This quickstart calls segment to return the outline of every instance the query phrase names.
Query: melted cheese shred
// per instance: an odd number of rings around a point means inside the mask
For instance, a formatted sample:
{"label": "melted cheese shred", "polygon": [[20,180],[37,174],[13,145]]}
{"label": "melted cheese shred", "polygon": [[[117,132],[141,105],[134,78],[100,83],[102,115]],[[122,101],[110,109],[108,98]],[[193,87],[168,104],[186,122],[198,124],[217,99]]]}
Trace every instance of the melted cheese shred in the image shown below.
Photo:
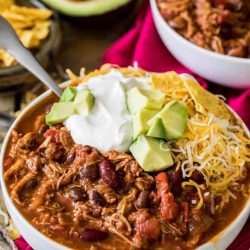
{"label": "melted cheese shred", "polygon": [[[215,207],[211,207],[211,212],[215,209],[221,210],[230,200],[230,198],[235,198],[235,189],[239,190],[241,180],[245,179],[247,172],[247,167],[250,161],[250,140],[246,135],[241,123],[235,120],[233,114],[228,120],[221,117],[217,117],[211,112],[200,113],[196,109],[195,103],[187,89],[183,88],[164,88],[160,89],[166,93],[166,98],[170,100],[175,99],[185,104],[188,108],[189,117],[184,137],[177,141],[169,141],[168,144],[171,149],[173,157],[176,163],[176,169],[182,168],[183,178],[191,176],[193,171],[197,170],[202,173],[206,182],[206,185],[211,193],[211,198],[221,197],[221,203]],[[188,185],[194,186],[197,190],[200,200],[196,208],[201,208],[203,204],[202,190],[202,186],[193,181],[183,182],[183,188]],[[214,199],[210,202],[214,205]]]}
{"label": "melted cheese shred", "polygon": [[[170,146],[174,153],[174,157],[177,163],[177,168],[181,167],[184,178],[190,177],[193,171],[197,170],[201,172],[205,178],[206,184],[215,197],[221,197],[222,201],[217,209],[222,209],[229,200],[230,197],[234,198],[235,196],[233,186],[239,185],[239,181],[245,178],[247,173],[246,165],[250,162],[250,139],[246,137],[245,133],[242,126],[233,124],[227,120],[215,117],[212,113],[208,113],[207,116],[197,113],[189,119],[187,123],[187,128],[183,138],[182,138],[176,142],[169,142]],[[196,188],[200,198],[200,202],[197,206],[199,209],[202,205],[203,201],[200,188],[202,186],[192,182],[184,182],[182,186],[191,185]]]}
{"label": "melted cheese shred", "polygon": [[183,181],[182,185],[183,190],[187,185],[195,187],[197,190],[198,195],[199,197],[199,201],[196,207],[196,209],[200,209],[202,207],[203,203],[203,196],[201,190],[202,189],[204,189],[204,186],[200,185],[199,185],[195,182],[192,180],[188,180],[190,181],[184,182]]}

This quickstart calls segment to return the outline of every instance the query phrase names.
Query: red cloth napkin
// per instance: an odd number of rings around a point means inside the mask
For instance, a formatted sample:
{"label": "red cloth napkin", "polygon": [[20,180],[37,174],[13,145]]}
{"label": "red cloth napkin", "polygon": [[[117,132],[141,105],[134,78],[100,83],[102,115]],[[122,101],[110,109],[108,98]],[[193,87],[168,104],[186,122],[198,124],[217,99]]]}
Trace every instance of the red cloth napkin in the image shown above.
{"label": "red cloth napkin", "polygon": [[[149,7],[149,3],[146,1],[140,12],[133,28],[119,40],[113,44],[113,46],[105,52],[103,63],[108,63],[117,64],[121,66],[126,66],[133,65],[134,60],[138,62],[140,67],[150,71],[161,72],[172,70],[174,70],[179,73],[188,73],[194,75],[191,71],[182,65],[170,54],[161,41],[156,31],[153,21],[151,11]],[[215,93],[220,93],[227,97],[229,105],[239,114],[250,128],[250,117],[247,113],[250,109],[250,89],[243,92],[230,89],[223,88],[219,86],[206,83],[207,82],[197,76],[195,76],[204,87],[207,87]],[[249,250],[250,246],[250,219],[240,234],[227,250]],[[21,237],[15,242],[19,250],[33,250],[22,237]]]}
{"label": "red cloth napkin", "polygon": [[[108,49],[104,55],[103,63],[109,63],[116,64],[123,66],[133,65],[136,60],[140,67],[147,70],[157,72],[163,72],[173,70],[179,73],[188,73],[194,75],[203,86],[206,86],[206,82],[186,68],[175,59],[165,47],[157,33],[152,16],[148,1],[145,1],[145,3],[139,14],[135,24],[133,28],[116,42]],[[244,91],[234,90],[213,84],[207,84],[208,89],[215,93],[224,95],[227,99],[230,106],[238,113],[250,129],[250,115],[247,114],[250,110],[250,88]]]}
{"label": "red cloth napkin", "polygon": [[[188,73],[194,75],[202,85],[210,90],[214,93],[224,95],[227,99],[230,106],[238,113],[250,129],[250,115],[247,114],[250,112],[250,89],[243,91],[226,88],[212,83],[208,83],[179,63],[170,53],[163,44],[158,35],[154,24],[150,7],[148,1],[145,2],[136,20],[134,27],[109,48],[104,55],[103,63],[110,63],[125,67],[131,65],[136,61],[137,61],[140,67],[147,70],[157,72],[163,72],[173,70],[179,73]],[[247,223],[237,238],[230,246],[228,250],[250,250],[250,218]]]}

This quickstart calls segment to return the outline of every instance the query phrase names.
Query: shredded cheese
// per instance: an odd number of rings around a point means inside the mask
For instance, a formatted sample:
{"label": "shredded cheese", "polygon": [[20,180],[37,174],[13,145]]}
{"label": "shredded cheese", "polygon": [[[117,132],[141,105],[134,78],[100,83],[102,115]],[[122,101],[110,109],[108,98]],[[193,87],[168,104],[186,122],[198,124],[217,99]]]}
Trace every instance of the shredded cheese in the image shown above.
{"label": "shredded cheese", "polygon": [[203,187],[192,180],[188,180],[190,181],[184,182],[182,183],[182,187],[183,189],[188,185],[195,187],[197,190],[197,192],[199,196],[199,201],[196,207],[196,209],[200,209],[202,207],[203,203],[203,198],[201,190],[201,188],[204,189],[204,187]]}
{"label": "shredded cheese", "polygon": [[[211,207],[212,212],[217,209],[221,210],[230,199],[235,197],[232,187],[239,184],[240,180],[246,177],[246,167],[250,160],[250,138],[247,137],[242,126],[232,119],[228,119],[217,117],[212,113],[201,113],[196,110],[194,102],[190,95],[182,89],[179,92],[178,89],[173,92],[166,92],[167,98],[172,99],[176,99],[185,103],[188,108],[189,114],[189,118],[187,122],[187,127],[184,136],[176,142],[172,141],[167,143],[171,149],[175,162],[177,162],[177,169],[181,168],[184,178],[190,177],[193,171],[198,170],[203,174],[207,186],[212,195],[213,199],[216,197],[220,197],[222,201],[216,208],[213,200]],[[203,202],[202,198],[196,208],[201,208]],[[197,189],[200,196],[199,185],[193,183]]]}
{"label": "shredded cheese", "polygon": [[[219,196],[223,199],[218,209],[222,209],[225,204],[229,201],[229,197],[235,198],[235,195],[231,189],[232,183],[238,183],[241,179],[245,177],[246,171],[246,165],[250,160],[250,141],[246,136],[242,127],[234,124],[224,119],[220,119],[209,112],[207,115],[197,113],[188,120],[187,127],[184,137],[177,141],[175,145],[172,142],[171,146],[175,154],[175,158],[180,162],[184,178],[190,177],[193,171],[196,170],[200,171],[204,176],[207,186],[215,196]],[[202,202],[202,198],[199,204],[198,208]]]}

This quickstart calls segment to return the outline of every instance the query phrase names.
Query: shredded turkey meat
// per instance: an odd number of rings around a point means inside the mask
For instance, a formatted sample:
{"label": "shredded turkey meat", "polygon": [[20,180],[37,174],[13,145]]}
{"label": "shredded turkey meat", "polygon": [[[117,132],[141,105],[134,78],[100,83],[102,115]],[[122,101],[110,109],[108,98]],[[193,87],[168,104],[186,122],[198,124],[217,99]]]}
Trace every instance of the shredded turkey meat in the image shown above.
{"label": "shredded turkey meat", "polygon": [[24,134],[13,131],[13,142],[10,146],[9,153],[6,157],[4,177],[9,189],[10,196],[27,219],[39,230],[46,235],[72,248],[79,249],[85,246],[87,250],[94,246],[98,249],[189,249],[198,245],[202,236],[213,224],[214,220],[210,212],[210,199],[198,212],[193,202],[197,195],[196,190],[189,186],[182,190],[178,188],[184,180],[177,177],[182,175],[181,170],[175,171],[175,164],[169,171],[151,174],[145,172],[130,154],[111,151],[102,154],[94,147],[78,145],[74,143],[69,132],[61,125],[48,128],[40,121],[40,126],[36,125],[34,131]]}
{"label": "shredded turkey meat", "polygon": [[250,58],[250,0],[157,0],[160,11],[162,15],[171,27],[188,40],[201,47],[214,51],[218,53],[236,57]]}

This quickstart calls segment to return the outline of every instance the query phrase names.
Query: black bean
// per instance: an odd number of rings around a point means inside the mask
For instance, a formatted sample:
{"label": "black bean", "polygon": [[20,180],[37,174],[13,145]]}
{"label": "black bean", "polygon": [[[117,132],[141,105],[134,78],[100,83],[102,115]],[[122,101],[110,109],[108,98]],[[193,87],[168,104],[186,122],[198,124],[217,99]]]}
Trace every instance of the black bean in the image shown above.
{"label": "black bean", "polygon": [[86,198],[86,194],[81,188],[77,187],[74,187],[70,189],[69,192],[69,196],[72,200],[76,202],[80,201],[84,201]]}
{"label": "black bean", "polygon": [[66,157],[66,149],[63,147],[58,147],[57,150],[54,155],[53,160],[59,162],[59,163],[63,163],[65,161]]}
{"label": "black bean", "polygon": [[47,159],[55,161],[61,163],[66,159],[66,150],[61,144],[55,143],[50,143],[46,149],[45,150],[44,154]]}
{"label": "black bean", "polygon": [[244,5],[244,4],[243,0],[230,0],[226,1],[229,3],[226,5],[226,9],[227,8],[230,10],[237,12],[241,10]]}
{"label": "black bean", "polygon": [[180,194],[182,190],[182,186],[181,185],[184,180],[181,169],[177,170],[179,171],[174,171],[170,177],[170,187],[171,191],[174,195],[178,195]]}
{"label": "black bean", "polygon": [[222,38],[227,39],[229,39],[233,36],[232,31],[232,25],[227,23],[222,23],[220,31],[220,36],[221,34]]}
{"label": "black bean", "polygon": [[91,154],[93,150],[93,148],[91,146],[87,145],[85,145],[83,149],[84,149],[84,152],[88,153],[86,154]]}
{"label": "black bean", "polygon": [[94,205],[102,206],[104,205],[104,201],[100,193],[95,190],[92,190],[88,191],[88,193],[89,199],[91,204]]}
{"label": "black bean", "polygon": [[39,129],[38,133],[40,134],[44,134],[49,128],[50,127],[44,124],[42,124]]}
{"label": "black bean", "polygon": [[150,201],[149,196],[149,192],[147,191],[142,191],[139,195],[136,201],[136,208],[140,209],[143,208],[147,208],[149,205]]}
{"label": "black bean", "polygon": [[104,240],[108,237],[108,233],[106,232],[94,229],[86,229],[80,233],[80,237],[83,241],[87,241],[91,242],[96,241],[100,241]]}
{"label": "black bean", "polygon": [[25,189],[33,189],[38,185],[38,181],[35,179],[33,179],[31,180],[25,184]]}
{"label": "black bean", "polygon": [[110,187],[115,188],[119,187],[121,184],[120,178],[119,177],[117,173],[115,171],[112,162],[108,160],[103,160],[99,165],[100,175],[103,181],[104,182],[110,186]]}
{"label": "black bean", "polygon": [[192,180],[199,184],[201,184],[205,182],[204,176],[203,175],[200,171],[196,170],[192,173],[192,174],[190,178]]}
{"label": "black bean", "polygon": [[97,164],[93,163],[95,164],[87,165],[87,164],[82,167],[79,172],[79,176],[82,178],[86,178],[92,180],[97,179],[99,176],[99,170]]}

